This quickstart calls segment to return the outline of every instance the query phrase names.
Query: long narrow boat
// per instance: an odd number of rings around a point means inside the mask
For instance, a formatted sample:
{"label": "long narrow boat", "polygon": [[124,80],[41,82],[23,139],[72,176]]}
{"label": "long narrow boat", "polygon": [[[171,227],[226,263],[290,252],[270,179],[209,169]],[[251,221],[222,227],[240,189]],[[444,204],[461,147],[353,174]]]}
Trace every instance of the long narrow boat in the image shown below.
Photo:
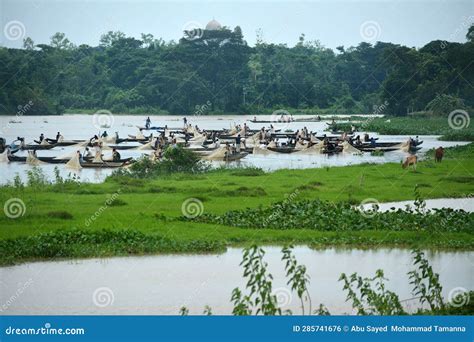
{"label": "long narrow boat", "polygon": [[234,153],[224,156],[223,160],[228,162],[233,161],[239,160],[243,158],[249,154],[246,152],[241,152],[239,153]]}

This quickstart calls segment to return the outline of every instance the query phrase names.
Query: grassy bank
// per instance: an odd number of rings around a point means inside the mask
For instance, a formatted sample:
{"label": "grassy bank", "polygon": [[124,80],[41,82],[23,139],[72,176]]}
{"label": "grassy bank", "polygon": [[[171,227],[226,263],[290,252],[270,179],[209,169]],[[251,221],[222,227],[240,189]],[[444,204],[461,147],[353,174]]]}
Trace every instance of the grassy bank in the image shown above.
{"label": "grassy bank", "polygon": [[[461,197],[474,194],[474,150],[472,145],[447,150],[445,160],[440,165],[430,161],[420,162],[416,173],[403,169],[396,163],[381,165],[362,165],[321,169],[285,170],[268,173],[255,169],[218,170],[201,174],[175,174],[155,179],[120,177],[110,178],[102,184],[80,184],[69,180],[55,184],[46,184],[39,175],[30,178],[30,185],[17,184],[1,188],[0,200],[5,204],[12,198],[19,198],[24,205],[23,215],[16,218],[8,218],[5,211],[0,214],[1,263],[46,258],[208,251],[217,252],[229,245],[242,245],[250,243],[282,244],[287,243],[308,244],[320,247],[331,245],[358,246],[410,246],[415,243],[426,248],[474,248],[473,228],[460,231],[403,230],[376,226],[355,230],[309,229],[305,226],[287,227],[283,230],[274,228],[250,229],[220,222],[201,222],[183,220],[183,202],[194,197],[202,214],[223,215],[232,210],[266,207],[289,198],[294,202],[319,200],[356,204],[370,197],[380,202],[413,199],[415,185],[423,198]],[[64,239],[75,228],[83,238]],[[113,232],[121,231],[120,235],[108,234],[92,237],[88,234],[98,234],[105,230]],[[124,230],[126,239],[119,239]],[[48,249],[58,251],[51,254]]]}
{"label": "grassy bank", "polygon": [[[417,116],[413,117],[389,117],[369,119],[361,123],[355,124],[358,130],[363,131],[378,132],[376,133],[387,135],[441,135],[440,140],[447,141],[474,141],[474,125],[470,124],[466,127],[460,126],[465,128],[453,129],[449,123],[448,118],[444,117],[428,117]],[[338,124],[337,129],[349,131],[351,124]]]}

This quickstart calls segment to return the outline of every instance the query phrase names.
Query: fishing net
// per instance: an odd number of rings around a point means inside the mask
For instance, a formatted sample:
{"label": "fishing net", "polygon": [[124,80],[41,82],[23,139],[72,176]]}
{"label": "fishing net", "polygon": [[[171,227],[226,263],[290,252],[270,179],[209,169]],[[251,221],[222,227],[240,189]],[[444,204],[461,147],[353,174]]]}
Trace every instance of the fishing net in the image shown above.
{"label": "fishing net", "polygon": [[82,167],[80,163],[79,156],[78,152],[77,154],[76,152],[73,157],[66,163],[66,167],[68,167],[74,169],[81,169]]}
{"label": "fishing net", "polygon": [[85,147],[89,144],[89,140],[85,140],[85,141],[78,143],[74,145],[69,146],[70,148],[79,149],[82,147]]}
{"label": "fishing net", "polygon": [[40,144],[42,146],[47,146],[52,145],[47,141],[45,140],[47,139],[43,139]]}
{"label": "fishing net", "polygon": [[269,150],[265,147],[263,147],[256,145],[253,149],[253,154],[256,155],[264,155],[277,154],[278,152],[273,151]]}
{"label": "fishing net", "polygon": [[293,153],[300,154],[319,154],[321,153],[323,148],[324,148],[324,143],[321,141],[312,146],[295,152]]}
{"label": "fishing net", "polygon": [[75,150],[70,152],[69,152],[58,156],[53,159],[57,159],[60,160],[63,159],[71,159],[76,153],[77,155],[77,151]]}
{"label": "fishing net", "polygon": [[204,159],[209,160],[220,160],[224,158],[226,154],[226,147],[220,147],[207,156],[204,157]]}
{"label": "fishing net", "polygon": [[103,163],[102,154],[100,150],[97,150],[93,160],[92,159],[92,163]]}
{"label": "fishing net", "polygon": [[4,152],[0,154],[0,162],[9,162],[8,155],[8,148],[6,148]]}
{"label": "fishing net", "polygon": [[147,138],[143,135],[142,131],[139,131],[136,136],[136,139],[141,140],[143,140]]}
{"label": "fishing net", "polygon": [[311,134],[310,137],[310,141],[313,143],[317,143],[321,141],[315,137],[315,136]]}
{"label": "fishing net", "polygon": [[410,142],[408,141],[401,143],[394,146],[393,147],[393,148],[397,148],[401,150],[401,151],[408,152],[410,149]]}
{"label": "fishing net", "polygon": [[37,166],[43,164],[45,164],[44,163],[37,159],[35,155],[32,151],[28,151],[28,154],[26,159],[26,163],[30,165]]}
{"label": "fishing net", "polygon": [[271,141],[267,146],[267,148],[276,148],[276,143],[275,141]]}
{"label": "fishing net", "polygon": [[151,142],[144,144],[133,149],[138,150],[153,150],[153,147],[155,143],[154,142]]}
{"label": "fishing net", "polygon": [[352,154],[357,153],[361,153],[361,151],[350,144],[348,142],[344,141],[342,144],[343,148],[343,152],[346,153],[350,153]]}

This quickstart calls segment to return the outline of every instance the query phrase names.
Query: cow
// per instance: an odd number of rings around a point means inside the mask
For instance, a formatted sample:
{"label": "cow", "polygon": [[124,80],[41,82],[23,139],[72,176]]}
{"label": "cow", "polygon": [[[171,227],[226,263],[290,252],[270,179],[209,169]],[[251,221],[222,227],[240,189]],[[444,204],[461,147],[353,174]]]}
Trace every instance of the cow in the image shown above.
{"label": "cow", "polygon": [[439,162],[439,163],[441,162],[444,155],[444,151],[443,147],[438,147],[435,151],[435,162]]}
{"label": "cow", "polygon": [[407,159],[403,162],[402,167],[404,169],[405,169],[410,166],[413,165],[413,169],[415,173],[416,172],[417,156],[415,155],[411,155],[406,158]]}

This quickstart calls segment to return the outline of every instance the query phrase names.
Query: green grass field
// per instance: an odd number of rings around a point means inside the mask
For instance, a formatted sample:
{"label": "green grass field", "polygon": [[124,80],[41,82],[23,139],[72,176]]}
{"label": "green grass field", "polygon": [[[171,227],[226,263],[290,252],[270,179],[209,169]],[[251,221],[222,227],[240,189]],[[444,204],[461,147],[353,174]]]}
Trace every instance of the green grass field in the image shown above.
{"label": "green grass field", "polygon": [[[447,158],[440,165],[430,161],[420,162],[416,172],[401,169],[400,164],[368,165],[299,170],[283,170],[267,173],[251,169],[219,170],[201,174],[176,174],[156,179],[111,178],[102,184],[87,184],[69,183],[53,185],[36,184],[22,187],[2,187],[0,198],[3,204],[12,198],[22,199],[26,209],[24,215],[14,219],[6,216],[4,212],[0,215],[0,240],[13,248],[18,238],[75,228],[85,232],[101,230],[131,230],[165,238],[176,244],[176,251],[188,250],[179,248],[179,244],[195,241],[210,241],[225,245],[241,245],[253,242],[269,244],[284,244],[288,243],[307,244],[321,247],[329,245],[373,246],[377,245],[408,246],[415,242],[425,247],[444,248],[465,248],[470,249],[474,247],[474,235],[465,233],[444,233],[440,235],[427,232],[391,231],[376,231],[339,232],[302,229],[277,230],[273,229],[249,229],[179,220],[182,215],[182,204],[186,199],[197,198],[203,203],[203,213],[221,214],[231,210],[254,208],[285,200],[289,196],[295,196],[294,200],[320,199],[334,201],[349,201],[355,205],[368,198],[374,198],[380,202],[414,199],[415,184],[423,198],[461,197],[474,194],[474,165],[472,145],[447,153]],[[96,246],[88,251],[77,248],[65,257],[126,254],[127,250],[119,251],[106,250]],[[142,252],[161,252],[161,248],[151,249]],[[33,256],[19,255],[16,261]],[[8,256],[1,252],[0,258],[5,260]],[[128,253],[142,253],[138,250]]]}

